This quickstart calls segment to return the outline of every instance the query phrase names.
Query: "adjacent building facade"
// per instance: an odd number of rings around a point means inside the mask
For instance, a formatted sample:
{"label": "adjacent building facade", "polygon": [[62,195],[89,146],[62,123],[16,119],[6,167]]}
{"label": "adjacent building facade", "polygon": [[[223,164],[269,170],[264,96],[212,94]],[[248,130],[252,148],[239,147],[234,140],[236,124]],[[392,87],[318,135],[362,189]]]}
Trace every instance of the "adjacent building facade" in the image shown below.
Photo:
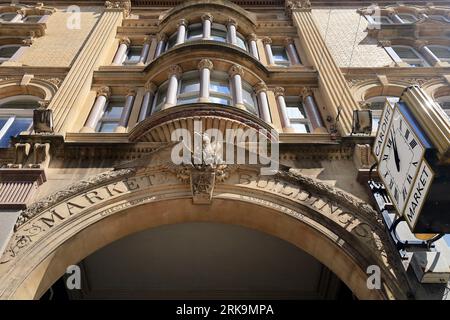
{"label": "adjacent building facade", "polygon": [[[422,284],[404,264],[374,206],[367,182],[372,161],[371,147],[385,100],[397,101],[407,87],[417,84],[440,106],[448,131],[450,108],[450,7],[443,2],[412,1],[401,5],[381,0],[376,8],[366,1],[229,1],[225,0],[163,1],[61,1],[0,3],[0,299],[35,299],[62,296],[69,298],[265,298],[374,299],[445,298],[446,284]],[[263,160],[275,156],[271,162],[219,163],[218,156],[220,138],[203,135],[210,129],[232,144],[251,130],[271,142]],[[194,165],[174,162],[174,146],[181,136],[191,151],[200,136],[200,161]],[[354,134],[353,110],[372,109],[372,133]],[[81,290],[57,289],[67,278],[67,268],[76,264],[81,272]],[[444,257],[440,261],[443,280],[450,271],[446,242],[440,240],[435,247]],[[262,152],[245,145],[248,155]],[[372,274],[379,275],[380,282],[372,282]],[[264,168],[276,164],[275,169],[264,173]]]}

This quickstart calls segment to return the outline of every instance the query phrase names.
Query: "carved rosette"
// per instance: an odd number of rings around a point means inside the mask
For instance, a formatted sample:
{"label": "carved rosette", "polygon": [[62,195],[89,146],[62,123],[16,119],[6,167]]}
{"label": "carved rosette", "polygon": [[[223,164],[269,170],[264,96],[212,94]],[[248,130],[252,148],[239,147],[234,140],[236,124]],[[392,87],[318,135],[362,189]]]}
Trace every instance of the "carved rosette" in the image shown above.
{"label": "carved rosette", "polygon": [[232,77],[236,75],[240,75],[242,77],[244,74],[244,70],[242,66],[238,65],[233,65],[229,70],[229,75]]}
{"label": "carved rosette", "polygon": [[177,78],[181,76],[182,74],[182,68],[178,65],[173,65],[169,67],[168,72],[168,77],[170,78],[172,76],[176,76]]}
{"label": "carved rosette", "polygon": [[211,60],[207,59],[203,59],[199,62],[198,67],[199,70],[206,69],[212,70],[213,68],[213,62]]}
{"label": "carved rosette", "polygon": [[109,98],[111,94],[111,90],[110,87],[105,86],[100,88],[97,91],[97,97],[102,96],[106,97],[107,99]]}
{"label": "carved rosette", "polygon": [[273,91],[275,95],[275,97],[283,96],[284,98],[285,93],[285,89],[282,87],[276,87]]}

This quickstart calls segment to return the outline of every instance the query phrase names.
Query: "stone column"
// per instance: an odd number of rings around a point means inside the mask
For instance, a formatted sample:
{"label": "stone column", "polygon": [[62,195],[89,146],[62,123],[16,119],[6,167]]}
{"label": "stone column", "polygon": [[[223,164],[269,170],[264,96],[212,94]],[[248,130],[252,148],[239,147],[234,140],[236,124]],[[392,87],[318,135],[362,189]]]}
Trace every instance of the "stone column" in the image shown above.
{"label": "stone column", "polygon": [[211,31],[213,19],[213,16],[209,13],[205,13],[207,14],[202,15],[201,20],[202,18],[203,26],[203,40],[210,40],[211,38]]}
{"label": "stone column", "polygon": [[404,21],[400,18],[396,12],[393,12],[389,13],[389,18],[395,23],[404,23]]}
{"label": "stone column", "polygon": [[266,123],[272,123],[272,122],[268,101],[267,94],[268,88],[264,82],[261,82],[256,85],[254,89],[257,95],[259,108],[260,116]]}
{"label": "stone column", "polygon": [[177,38],[176,45],[179,45],[184,43],[186,38],[186,31],[188,23],[187,20],[183,19],[182,19],[178,22],[177,26],[178,26]]}
{"label": "stone column", "polygon": [[97,97],[84,126],[81,130],[81,132],[94,132],[97,125],[104,112],[107,102],[111,94],[111,91],[109,87],[101,87],[97,92]]}
{"label": "stone column", "polygon": [[439,58],[428,48],[428,41],[417,41],[415,45],[418,50],[426,59],[432,66],[434,66],[441,62]]}
{"label": "stone column", "polygon": [[236,45],[237,45],[237,22],[233,19],[229,19],[227,24],[228,30],[228,39],[231,44]]}
{"label": "stone column", "polygon": [[309,88],[305,87],[302,92],[302,98],[306,115],[311,124],[311,133],[327,133],[327,130],[322,120],[321,116],[314,98],[312,90]]}
{"label": "stone column", "polygon": [[126,99],[125,101],[125,105],[122,111],[121,118],[115,130],[116,133],[123,133],[127,131],[128,124],[131,113],[133,106],[136,94],[136,90],[134,88],[130,88],[127,93]]}
{"label": "stone column", "polygon": [[152,108],[154,96],[157,89],[157,86],[153,83],[148,81],[145,85],[145,92],[139,115],[138,122],[145,120],[148,116],[152,114]]}
{"label": "stone column", "polygon": [[272,42],[272,40],[268,37],[266,37],[262,39],[264,46],[267,59],[269,65],[275,65],[275,63],[271,46]]}
{"label": "stone column", "polygon": [[333,58],[312,16],[310,3],[305,2],[298,6],[291,6],[287,8],[288,15],[292,17],[294,26],[297,27],[300,44],[311,64],[318,72],[319,90],[324,99],[331,117],[335,119],[340,109],[341,111],[338,126],[339,134],[346,136],[351,134],[352,126],[353,111],[361,108],[350,91],[348,84],[341,70]]}
{"label": "stone column", "polygon": [[126,54],[131,43],[131,41],[126,37],[122,38],[121,38],[119,42],[119,46],[113,61],[112,65],[122,65],[122,64],[125,59]]}
{"label": "stone column", "polygon": [[210,97],[210,91],[209,93],[210,85],[210,75],[211,71],[213,68],[213,63],[208,59],[203,59],[198,63],[198,68],[200,72],[200,93],[199,102],[203,103],[208,102],[210,102],[209,95]]}
{"label": "stone column", "polygon": [[287,108],[284,95],[285,93],[285,89],[281,87],[276,87],[274,90],[275,96],[277,101],[280,118],[283,131],[288,132],[292,132],[293,130],[291,126],[290,120],[287,114]]}
{"label": "stone column", "polygon": [[165,45],[166,45],[167,37],[164,33],[159,33],[157,36],[158,45],[157,46],[155,55],[155,59],[159,57],[164,51]]}
{"label": "stone column", "polygon": [[234,106],[241,109],[245,109],[243,98],[242,83],[242,77],[244,73],[244,71],[242,67],[238,65],[234,65],[229,69],[229,74],[232,79],[233,93],[233,98]]}
{"label": "stone column", "polygon": [[260,59],[259,56],[257,45],[257,38],[256,34],[250,34],[248,38],[249,47],[251,55],[255,57],[258,61]]}
{"label": "stone column", "polygon": [[151,42],[152,42],[152,38],[148,36],[147,35],[144,39],[144,43],[140,59],[138,64],[141,65],[143,65],[147,62],[150,48]]}
{"label": "stone column", "polygon": [[18,10],[17,9],[16,16],[12,19],[9,21],[11,22],[16,22],[14,23],[23,22],[22,20],[24,19],[26,15],[26,11],[22,9]]}
{"label": "stone column", "polygon": [[174,106],[177,104],[178,85],[179,79],[182,73],[182,71],[181,67],[177,65],[174,65],[169,68],[168,77],[169,75],[169,82],[167,92],[166,102],[162,108],[162,110],[164,110]]}
{"label": "stone column", "polygon": [[285,47],[290,59],[291,63],[294,64],[300,64],[300,59],[299,59],[297,51],[295,47],[294,40],[291,38],[286,38],[284,42],[285,43]]}

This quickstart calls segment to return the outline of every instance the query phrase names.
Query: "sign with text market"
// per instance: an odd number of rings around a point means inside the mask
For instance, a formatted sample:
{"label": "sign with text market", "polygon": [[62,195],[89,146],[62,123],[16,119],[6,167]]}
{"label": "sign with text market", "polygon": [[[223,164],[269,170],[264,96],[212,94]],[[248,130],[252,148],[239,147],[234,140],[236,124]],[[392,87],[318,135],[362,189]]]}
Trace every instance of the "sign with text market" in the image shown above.
{"label": "sign with text market", "polygon": [[[395,104],[387,102],[382,114],[373,148],[373,153],[378,164],[378,174],[398,214],[403,216],[414,233],[450,233],[450,169],[447,149],[442,155],[433,140],[437,139],[435,130],[442,130],[442,122],[434,121],[433,117],[444,118],[444,130],[449,124],[449,119],[439,105],[435,103],[416,85],[405,90],[399,102]],[[430,133],[429,128],[441,124],[441,127],[435,128]],[[426,113],[431,113],[427,117]]]}

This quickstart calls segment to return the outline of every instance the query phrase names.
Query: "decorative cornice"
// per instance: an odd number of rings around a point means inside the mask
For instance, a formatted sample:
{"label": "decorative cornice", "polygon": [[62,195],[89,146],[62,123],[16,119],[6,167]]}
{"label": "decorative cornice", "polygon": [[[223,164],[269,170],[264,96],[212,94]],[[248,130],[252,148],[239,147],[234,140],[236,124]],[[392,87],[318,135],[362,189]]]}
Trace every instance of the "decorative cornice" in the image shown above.
{"label": "decorative cornice", "polygon": [[213,68],[213,62],[211,60],[207,59],[203,59],[199,62],[198,67],[199,70],[203,69],[208,68],[206,69],[212,70]]}
{"label": "decorative cornice", "polygon": [[244,74],[244,70],[242,66],[238,65],[233,65],[229,70],[228,74],[232,77],[236,75],[240,75],[242,77]]}

